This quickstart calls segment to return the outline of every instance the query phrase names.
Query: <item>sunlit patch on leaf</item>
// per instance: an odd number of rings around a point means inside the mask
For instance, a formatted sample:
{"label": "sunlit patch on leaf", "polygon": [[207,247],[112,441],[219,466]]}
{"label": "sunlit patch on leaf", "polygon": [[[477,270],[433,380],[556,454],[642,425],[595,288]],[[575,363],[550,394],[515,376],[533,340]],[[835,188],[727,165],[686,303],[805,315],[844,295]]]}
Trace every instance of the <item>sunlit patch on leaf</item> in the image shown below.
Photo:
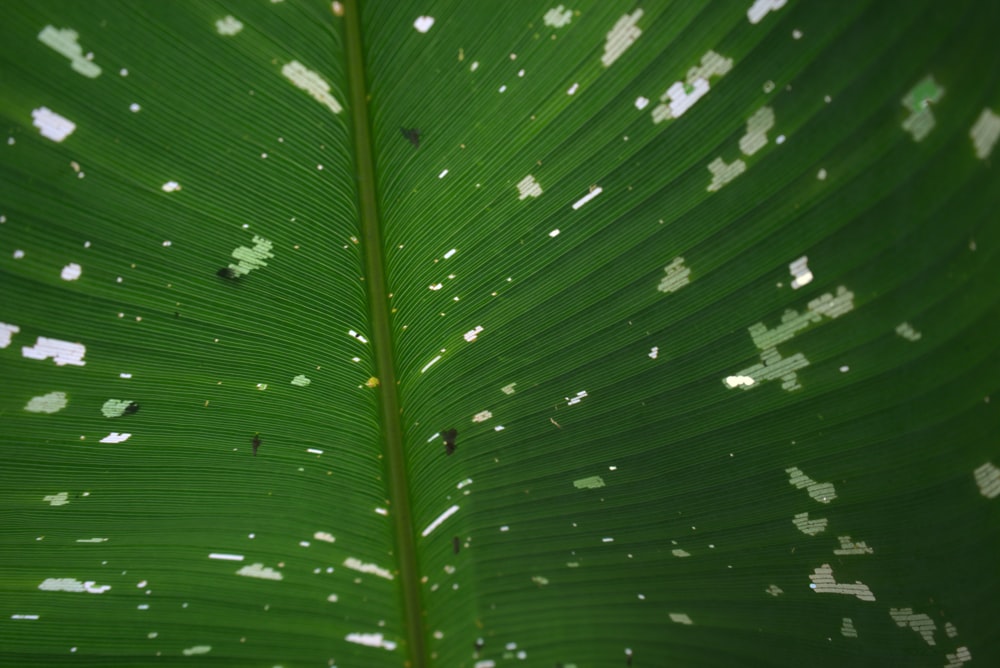
{"label": "sunlit patch on leaf", "polygon": [[182,650],[182,654],[185,656],[189,656],[202,655],[209,653],[211,651],[212,647],[208,645],[198,645]]}
{"label": "sunlit patch on leaf", "polygon": [[636,24],[643,15],[643,9],[637,9],[630,14],[624,14],[607,34],[601,62],[606,68],[611,65],[641,36],[642,31]]}
{"label": "sunlit patch on leaf", "polygon": [[561,3],[560,5],[547,11],[543,18],[544,24],[549,27],[558,28],[564,27],[570,23],[572,18],[572,11],[564,7]]}
{"label": "sunlit patch on leaf", "polygon": [[282,75],[290,81],[297,87],[307,92],[312,98],[328,107],[334,113],[340,113],[343,108],[331,93],[331,86],[317,73],[308,69],[298,61],[294,60],[282,66]]}
{"label": "sunlit patch on leaf", "polygon": [[600,476],[590,476],[585,478],[579,479],[573,482],[574,487],[581,489],[594,489],[604,487],[605,483]]}
{"label": "sunlit patch on leaf", "polygon": [[691,270],[684,263],[684,257],[675,257],[664,269],[665,275],[661,280],[657,288],[660,292],[670,293],[675,292],[690,283]]}
{"label": "sunlit patch on leaf", "polygon": [[970,130],[970,137],[972,141],[976,157],[982,160],[988,159],[1000,135],[1000,115],[985,107]]}
{"label": "sunlit patch on leaf", "polygon": [[255,578],[279,581],[283,579],[282,573],[271,568],[265,566],[261,563],[254,563],[242,567],[235,573],[238,575]]}
{"label": "sunlit patch on leaf", "polygon": [[82,582],[75,578],[47,578],[38,587],[39,590],[48,591],[59,591],[79,593],[102,594],[111,589],[111,585],[97,585],[95,581],[88,581]]}
{"label": "sunlit patch on leaf", "polygon": [[1000,497],[1000,469],[991,462],[987,462],[974,470],[974,478],[981,494],[985,497],[990,499]]}
{"label": "sunlit patch on leaf", "polygon": [[934,633],[937,629],[937,625],[927,614],[921,613],[914,613],[913,608],[890,608],[889,613],[892,619],[896,622],[897,626],[904,628],[909,627],[920,635],[925,642],[930,646],[937,645],[934,637]]}
{"label": "sunlit patch on leaf", "polygon": [[824,564],[808,576],[811,581],[810,588],[817,593],[830,593],[854,596],[863,601],[876,601],[875,597],[868,586],[859,581],[852,584],[845,584],[837,583],[834,577],[832,567],[828,564]]}
{"label": "sunlit patch on leaf", "polygon": [[214,22],[217,33],[224,36],[232,36],[238,34],[244,27],[243,23],[230,15],[227,16]]}
{"label": "sunlit patch on leaf", "polygon": [[36,413],[55,413],[65,408],[68,402],[67,397],[65,392],[50,392],[49,394],[32,397],[24,408],[25,411]]}
{"label": "sunlit patch on leaf", "polygon": [[810,497],[817,501],[826,504],[836,499],[835,486],[830,482],[820,483],[816,482],[806,475],[797,467],[792,467],[784,470],[789,474],[789,483],[799,489],[805,488]]}
{"label": "sunlit patch on leaf", "polygon": [[922,141],[932,130],[936,126],[936,121],[930,105],[938,102],[946,91],[934,80],[933,76],[929,75],[917,83],[902,99],[902,104],[910,112],[902,124],[902,128],[909,133],[916,142]]}
{"label": "sunlit patch on leaf", "polygon": [[100,67],[92,61],[92,54],[84,54],[81,46],[78,42],[78,33],[70,28],[58,29],[51,25],[46,25],[38,35],[38,40],[70,60],[72,69],[89,78],[97,78],[102,72]]}
{"label": "sunlit patch on leaf", "polygon": [[59,506],[69,504],[69,496],[68,492],[61,492],[54,495],[48,495],[42,498],[52,506]]}

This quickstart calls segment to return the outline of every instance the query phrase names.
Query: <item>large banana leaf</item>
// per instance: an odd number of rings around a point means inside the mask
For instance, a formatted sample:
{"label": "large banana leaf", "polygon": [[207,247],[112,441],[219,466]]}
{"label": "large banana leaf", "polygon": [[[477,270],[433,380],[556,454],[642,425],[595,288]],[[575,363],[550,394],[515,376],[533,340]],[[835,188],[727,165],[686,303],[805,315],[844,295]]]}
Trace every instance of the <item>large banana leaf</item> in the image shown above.
{"label": "large banana leaf", "polygon": [[1000,4],[993,2],[525,2],[272,0],[107,2],[9,0],[0,7],[0,329],[3,541],[0,547],[0,664],[15,666],[477,666],[1000,665],[1000,412],[997,405],[1000,319],[1000,182],[991,161],[1000,128]]}

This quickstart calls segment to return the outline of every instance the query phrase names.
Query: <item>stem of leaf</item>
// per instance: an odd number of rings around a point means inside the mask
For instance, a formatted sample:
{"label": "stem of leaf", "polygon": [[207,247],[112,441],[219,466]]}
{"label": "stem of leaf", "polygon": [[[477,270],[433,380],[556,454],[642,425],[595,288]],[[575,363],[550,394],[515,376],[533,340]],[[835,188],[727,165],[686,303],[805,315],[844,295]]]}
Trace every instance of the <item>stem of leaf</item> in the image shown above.
{"label": "stem of leaf", "polygon": [[427,663],[418,571],[398,404],[384,266],[383,244],[378,213],[372,139],[368,110],[366,77],[358,0],[346,0],[344,14],[346,51],[350,92],[349,107],[353,122],[359,202],[366,275],[377,376],[381,382],[374,390],[380,393],[380,413],[393,522],[409,654],[409,665],[415,668],[424,668]]}

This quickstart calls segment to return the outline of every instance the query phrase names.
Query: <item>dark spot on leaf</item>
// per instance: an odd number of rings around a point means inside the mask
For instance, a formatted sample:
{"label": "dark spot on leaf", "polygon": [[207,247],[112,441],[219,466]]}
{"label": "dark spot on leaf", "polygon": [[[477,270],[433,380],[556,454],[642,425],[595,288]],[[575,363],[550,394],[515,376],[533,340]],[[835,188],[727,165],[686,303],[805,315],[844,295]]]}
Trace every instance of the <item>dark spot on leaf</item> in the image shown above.
{"label": "dark spot on leaf", "polygon": [[453,537],[453,553],[457,555],[460,551],[460,541],[459,537],[455,536],[457,537]]}
{"label": "dark spot on leaf", "polygon": [[456,448],[455,439],[457,435],[457,430],[453,428],[441,433],[444,440],[445,449],[447,455],[453,454]]}
{"label": "dark spot on leaf", "polygon": [[124,413],[129,414],[133,414],[139,411],[139,404],[133,401],[128,404],[124,409]]}
{"label": "dark spot on leaf", "polygon": [[401,131],[404,137],[415,147],[419,147],[420,139],[420,131],[416,128],[401,128]]}
{"label": "dark spot on leaf", "polygon": [[254,437],[252,438],[253,454],[255,457],[257,454],[257,450],[261,444],[261,440],[259,434],[260,433],[255,433]]}
{"label": "dark spot on leaf", "polygon": [[216,272],[219,277],[226,279],[234,280],[237,278],[237,274],[231,268],[227,267],[223,267]]}

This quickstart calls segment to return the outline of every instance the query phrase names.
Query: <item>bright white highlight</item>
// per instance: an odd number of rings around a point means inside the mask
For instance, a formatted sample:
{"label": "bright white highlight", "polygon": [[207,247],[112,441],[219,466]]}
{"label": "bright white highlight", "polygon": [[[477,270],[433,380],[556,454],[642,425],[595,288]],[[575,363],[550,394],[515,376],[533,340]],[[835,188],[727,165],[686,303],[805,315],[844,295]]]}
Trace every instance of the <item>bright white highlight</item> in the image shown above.
{"label": "bright white highlight", "polygon": [[43,136],[56,142],[61,142],[67,137],[75,131],[76,127],[75,123],[56,113],[45,107],[40,107],[32,111],[33,125],[38,128]]}
{"label": "bright white highlight", "polygon": [[444,169],[439,175],[438,177],[439,179],[443,179],[448,173],[449,170],[448,169]]}
{"label": "bright white highlight", "polygon": [[121,443],[127,441],[131,437],[132,433],[126,433],[110,432],[109,435],[103,438],[98,442],[103,443],[108,443],[112,444]]}
{"label": "bright white highlight", "polygon": [[586,391],[580,391],[573,398],[565,397],[565,399],[567,402],[567,406],[571,406],[575,404],[580,403],[582,399],[588,396]]}
{"label": "bright white highlight", "polygon": [[[394,650],[398,645],[394,642],[385,640],[381,633],[350,633],[345,638],[347,641],[373,647],[381,647],[390,651]],[[420,31],[425,32],[426,30]]]}
{"label": "bright white highlight", "polygon": [[807,265],[808,260],[808,256],[802,256],[790,263],[789,270],[793,278],[791,285],[792,289],[797,289],[806,285],[812,281],[814,277]]}
{"label": "bright white highlight", "polygon": [[83,54],[82,48],[78,42],[78,33],[71,29],[58,29],[51,25],[46,25],[38,35],[38,40],[70,60],[72,69],[89,78],[95,78],[101,74],[102,69],[89,58]]}
{"label": "bright white highlight", "polygon": [[443,255],[443,259],[448,259],[454,255],[457,251],[457,249],[452,248],[454,249],[451,249]]}
{"label": "bright white highlight", "polygon": [[422,374],[434,364],[441,359],[441,358],[440,354],[434,358],[420,370]]}
{"label": "bright white highlight", "polygon": [[179,183],[175,181],[169,181],[162,184],[161,189],[165,192],[174,192],[182,189]]}
{"label": "bright white highlight", "polygon": [[863,601],[876,601],[875,597],[867,585],[857,581],[853,584],[838,584],[833,577],[833,571],[829,564],[825,564],[815,569],[813,574],[808,575],[811,581],[810,588],[817,593],[830,593],[851,595]]}
{"label": "bright white highlight", "polygon": [[363,336],[359,334],[354,330],[349,330],[348,334],[362,343],[368,343],[368,340]]}
{"label": "bright white highlight", "polygon": [[244,555],[235,554],[219,553],[210,553],[209,556],[210,559],[222,560],[235,561],[244,561]]}
{"label": "bright white highlight", "polygon": [[529,197],[536,197],[542,194],[543,190],[532,175],[528,175],[517,184],[517,186],[519,193],[519,200],[523,200]]}
{"label": "bright white highlight", "polygon": [[595,198],[603,192],[603,188],[599,186],[596,186],[591,188],[588,194],[578,200],[572,205],[572,209],[577,210],[593,199]]}
{"label": "bright white highlight", "polygon": [[20,332],[19,326],[5,323],[0,323],[0,349],[7,348],[10,344],[13,335]]}
{"label": "bright white highlight", "polygon": [[313,534],[314,539],[330,543],[335,543],[335,538],[332,534],[327,532],[318,531]]}
{"label": "bright white highlight", "polygon": [[282,75],[288,79],[297,87],[305,91],[314,99],[328,107],[334,113],[340,113],[342,107],[336,99],[330,93],[331,86],[317,73],[308,69],[297,61],[291,61],[282,67]]}
{"label": "bright white highlight", "polygon": [[40,360],[52,358],[56,365],[61,366],[68,365],[85,366],[84,356],[87,348],[82,344],[43,337],[38,337],[34,346],[28,347],[22,347],[22,355],[26,358]]}
{"label": "bright white highlight", "polygon": [[631,14],[624,14],[607,34],[603,55],[600,62],[607,68],[612,64],[639,38],[643,31],[636,26],[643,13],[643,9],[637,9]]}
{"label": "bright white highlight", "polygon": [[469,331],[464,334],[464,339],[469,342],[475,341],[479,333],[483,332],[483,327],[477,325],[474,329]]}
{"label": "bright white highlight", "polygon": [[549,27],[558,28],[564,27],[570,23],[572,18],[572,11],[564,7],[561,3],[559,6],[548,10],[543,18],[544,24]]}
{"label": "bright white highlight", "polygon": [[424,33],[428,32],[435,22],[435,18],[428,16],[419,16],[414,22],[414,28],[419,32]]}
{"label": "bright white highlight", "polygon": [[311,381],[309,378],[303,375],[297,375],[291,380],[291,384],[301,387],[305,387],[310,385]]}
{"label": "bright white highlight", "polygon": [[484,410],[474,415],[472,419],[473,422],[482,422],[492,417],[492,413],[488,410]]}
{"label": "bright white highlight", "polygon": [[977,159],[985,160],[989,157],[1000,135],[1000,117],[988,108],[985,107],[970,130],[970,136]]}
{"label": "bright white highlight", "polygon": [[692,620],[687,614],[683,613],[669,613],[670,620],[673,622],[682,624],[689,625],[693,624]]}
{"label": "bright white highlight", "polygon": [[554,238],[560,234],[560,230],[559,229],[555,229],[551,231],[550,231],[548,236],[550,236],[550,238]]}
{"label": "bright white highlight", "polygon": [[58,412],[67,406],[67,395],[63,392],[51,392],[47,394],[33,397],[25,406],[24,410],[35,413],[45,413],[49,414]]}
{"label": "bright white highlight", "polygon": [[321,449],[311,448],[307,448],[307,452],[311,454],[322,454],[325,452]]}
{"label": "bright white highlight", "polygon": [[392,580],[393,576],[391,572],[372,563],[364,563],[353,557],[349,557],[344,562],[344,566],[363,573],[373,574],[386,579]]}
{"label": "bright white highlight", "polygon": [[787,0],[755,0],[752,6],[748,9],[747,14],[748,19],[751,24],[758,24],[770,11],[776,11],[784,6]]}
{"label": "bright white highlight", "polygon": [[644,109],[649,103],[649,99],[643,96],[637,97],[634,103],[636,108],[640,110]]}
{"label": "bright white highlight", "polygon": [[733,65],[733,60],[722,56],[714,51],[710,50],[703,55],[699,64],[689,68],[684,81],[674,81],[660,97],[660,103],[651,111],[651,117],[654,123],[680,117],[688,110],[710,90],[710,77],[722,77],[731,70]]}
{"label": "bright white highlight", "polygon": [[459,510],[459,505],[452,505],[427,526],[420,534],[424,537],[428,536],[431,532],[443,523],[447,519]]}
{"label": "bright white highlight", "polygon": [[279,572],[269,567],[265,567],[262,563],[254,563],[243,567],[236,572],[237,575],[248,577],[278,581],[283,580],[283,575]]}
{"label": "bright white highlight", "polygon": [[738,387],[740,386],[749,387],[756,383],[752,377],[743,375],[737,375],[735,376],[728,376],[724,379],[724,383],[730,388]]}
{"label": "bright white highlight", "polygon": [[185,656],[201,655],[209,653],[211,651],[212,647],[208,645],[198,645],[182,650],[182,654]]}
{"label": "bright white highlight", "polygon": [[70,263],[62,268],[60,276],[62,280],[69,281],[77,280],[82,275],[82,267],[76,263]]}
{"label": "bright white highlight", "polygon": [[501,391],[508,395],[514,394],[515,392],[514,388],[516,385],[516,383],[512,383],[508,385],[501,388]]}

